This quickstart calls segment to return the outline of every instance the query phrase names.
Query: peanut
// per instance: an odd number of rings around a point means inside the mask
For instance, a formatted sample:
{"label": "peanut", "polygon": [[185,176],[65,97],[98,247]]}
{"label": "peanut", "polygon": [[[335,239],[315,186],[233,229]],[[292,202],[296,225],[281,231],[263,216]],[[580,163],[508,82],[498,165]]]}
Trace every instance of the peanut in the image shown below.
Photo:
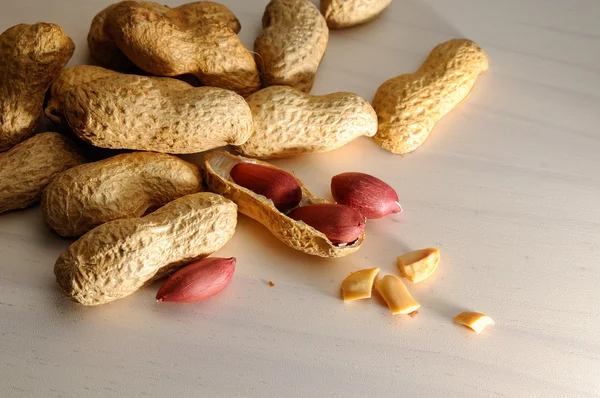
{"label": "peanut", "polygon": [[248,97],[247,101],[253,114],[255,132],[245,143],[236,149],[245,156],[261,158],[275,158],[306,153],[331,151],[340,147],[363,135],[371,137],[377,132],[377,117],[371,105],[357,95],[350,93],[337,93],[321,96],[312,96],[290,87],[282,86],[272,86],[259,91]]}
{"label": "peanut", "polygon": [[[364,241],[364,232],[360,234],[357,241],[351,244],[335,245],[321,232],[302,222],[294,220],[278,210],[269,199],[237,184],[230,177],[230,172],[236,164],[248,162],[280,170],[267,163],[237,156],[221,151],[215,151],[206,155],[204,163],[205,167],[205,180],[210,190],[223,195],[237,203],[240,212],[261,223],[274,235],[288,246],[308,254],[324,257],[341,257],[352,253],[359,249]],[[298,179],[302,192],[301,206],[315,204],[330,203],[326,200],[313,196]]]}
{"label": "peanut", "polygon": [[298,207],[292,210],[287,216],[295,220],[303,222],[321,232],[335,245],[344,244],[351,244],[357,240],[363,232],[365,225],[365,218],[361,213],[352,207],[336,204],[313,204],[311,205]]}
{"label": "peanut", "polygon": [[375,283],[375,288],[387,304],[393,315],[400,314],[409,314],[415,312],[421,305],[412,297],[401,279],[392,275],[386,275]]}
{"label": "peanut", "polygon": [[179,197],[198,192],[202,186],[202,180],[197,166],[170,155],[147,152],[137,152],[118,155],[104,160],[75,167],[59,175],[44,190],[41,207],[46,223],[61,236],[79,236],[99,225],[116,219],[140,217],[150,209],[156,209]]}
{"label": "peanut", "polygon": [[146,72],[161,76],[175,76],[190,74],[195,76],[205,85],[229,89],[246,96],[259,89],[261,84],[256,64],[251,54],[241,42],[235,32],[226,24],[221,22],[197,23],[192,26],[177,23],[161,12],[133,1],[124,1],[116,5],[107,15],[104,26],[105,30],[129,60]]}
{"label": "peanut", "polygon": [[112,76],[119,76],[120,74],[114,71],[97,66],[89,65],[78,65],[63,70],[54,81],[50,87],[44,113],[53,123],[66,125],[66,120],[64,120],[64,101],[66,98],[66,94],[75,88],[79,85],[88,83],[97,79]]}
{"label": "peanut", "polygon": [[436,248],[428,248],[405,253],[397,258],[397,265],[403,277],[414,283],[417,283],[423,281],[433,274],[435,270],[436,270],[440,260],[440,251]]}
{"label": "peanut", "polygon": [[74,43],[58,25],[46,23],[38,23],[33,25],[21,24],[11,27],[0,35],[0,152],[5,151],[33,135],[37,122],[42,111],[45,93],[52,82],[70,59],[74,51]]}
{"label": "peanut", "polygon": [[228,285],[232,278],[235,270],[236,259],[232,257],[230,258],[207,258],[185,267],[177,271],[168,278],[162,285],[157,293],[156,298],[157,302],[181,302],[185,303],[201,301],[220,292]]}
{"label": "peanut", "polygon": [[17,209],[25,208],[38,202],[45,186],[57,175],[63,171],[81,164],[83,160],[71,140],[57,133],[48,132],[38,134],[22,142],[6,152],[0,153],[0,213]]}
{"label": "peanut", "polygon": [[398,197],[394,189],[380,179],[364,173],[349,172],[334,176],[331,181],[331,189],[334,199],[337,203],[349,206],[354,208],[361,212],[365,217],[372,219],[380,218],[390,214],[402,212]]}
{"label": "peanut", "polygon": [[344,301],[351,301],[359,299],[371,298],[374,281],[381,270],[378,268],[372,268],[370,269],[365,269],[353,272],[342,281],[341,288]]}
{"label": "peanut", "polygon": [[134,218],[111,221],[96,227],[73,243],[57,260],[54,270],[60,290],[69,298],[79,303],[90,306],[104,304],[130,295],[143,286],[169,274],[183,265],[208,256],[225,244],[233,235],[237,220],[237,206],[232,202],[214,193],[196,193],[175,200],[143,218]]}
{"label": "peanut", "polygon": [[284,171],[273,168],[251,163],[243,162],[235,165],[230,172],[230,176],[235,183],[273,201],[274,206],[280,211],[285,212],[297,206],[300,202],[302,198],[302,190],[299,183],[293,175]]}
{"label": "peanut", "polygon": [[230,144],[239,145],[245,142],[252,133],[253,128],[252,115],[248,106],[242,97],[228,90],[212,87],[194,87],[176,79],[119,74],[96,79],[78,85],[66,93],[62,101],[65,120],[77,136],[92,145],[104,148],[141,150],[174,153],[195,153]]}
{"label": "peanut", "polygon": [[466,327],[474,331],[479,335],[487,326],[495,324],[491,318],[484,314],[475,312],[463,312],[453,318],[453,321],[458,324]]}
{"label": "peanut", "polygon": [[427,138],[438,121],[468,96],[478,76],[488,69],[488,58],[481,48],[472,41],[464,39],[453,39],[435,47],[418,71],[412,74],[404,74],[388,80],[379,87],[373,101],[373,106],[379,118],[379,129],[374,139],[379,146],[396,154],[405,154],[416,150]]}
{"label": "peanut", "polygon": [[262,20],[263,30],[254,43],[254,49],[264,86],[287,85],[308,93],[312,88],[317,70],[326,49],[329,33],[325,20],[316,7],[309,0],[272,0],[266,7]]}
{"label": "peanut", "polygon": [[321,10],[327,22],[328,28],[337,29],[350,27],[368,22],[374,19],[386,8],[392,3],[392,0],[321,0]]}
{"label": "peanut", "polygon": [[[141,5],[167,17],[178,25],[188,27],[203,23],[218,22],[226,24],[236,33],[240,31],[241,27],[239,21],[231,11],[223,5],[208,1],[202,1],[184,4],[178,7],[173,8],[153,2],[145,1],[138,1]],[[105,22],[107,17],[119,3],[110,5],[95,16],[91,24],[87,39],[91,56],[102,65],[108,68],[125,72],[136,72],[137,68],[121,51],[115,42],[105,30]]]}

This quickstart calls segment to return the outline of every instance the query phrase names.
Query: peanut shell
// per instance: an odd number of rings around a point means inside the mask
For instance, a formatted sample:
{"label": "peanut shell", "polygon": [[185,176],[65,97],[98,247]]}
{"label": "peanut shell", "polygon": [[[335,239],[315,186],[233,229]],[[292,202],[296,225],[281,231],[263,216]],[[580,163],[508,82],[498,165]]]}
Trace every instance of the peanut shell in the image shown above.
{"label": "peanut shell", "polygon": [[317,70],[326,49],[329,33],[325,20],[317,8],[309,0],[272,0],[266,7],[262,20],[263,30],[254,43],[254,49],[258,66],[262,77],[263,86],[287,85],[308,93],[312,88]]}
{"label": "peanut shell", "polygon": [[454,39],[436,46],[416,73],[401,75],[388,80],[379,87],[373,101],[373,106],[379,118],[379,129],[373,140],[381,147],[395,154],[405,154],[414,151],[425,141],[438,121],[468,96],[478,76],[488,69],[488,58],[481,48],[472,41],[464,39]]}
{"label": "peanut shell", "polygon": [[355,94],[343,92],[320,96],[313,96],[286,86],[273,86],[261,90],[253,94],[246,99],[253,115],[255,131],[245,143],[237,148],[241,155],[265,159],[289,156],[305,153],[324,152],[336,149],[363,135],[371,138],[377,131],[377,115],[369,103]]}
{"label": "peanut shell", "polygon": [[245,142],[252,133],[253,127],[252,115],[248,106],[242,97],[231,91],[213,87],[194,87],[176,79],[119,74],[96,79],[77,86],[66,93],[63,102],[65,120],[78,137],[94,146],[105,148],[139,150],[172,153],[195,153],[230,144],[239,145]]}
{"label": "peanut shell", "polygon": [[5,151],[33,135],[39,118],[42,112],[45,93],[50,85],[70,59],[74,51],[74,43],[58,25],[46,23],[37,23],[32,25],[22,24],[11,27],[0,35],[0,152]]}
{"label": "peanut shell", "polygon": [[38,134],[20,143],[6,152],[0,153],[0,213],[12,210],[26,208],[38,202],[45,186],[58,174],[68,169],[81,164],[83,160],[72,141],[57,133],[49,132]]}
{"label": "peanut shell", "polygon": [[368,22],[374,19],[386,8],[392,3],[392,0],[321,0],[321,10],[327,22],[328,28],[337,29],[350,27]]}
{"label": "peanut shell", "polygon": [[41,207],[46,223],[61,236],[79,236],[99,225],[116,219],[140,217],[149,210],[158,208],[177,198],[200,191],[202,187],[202,179],[197,166],[174,156],[149,152],[136,152],[114,156],[104,160],[75,167],[60,174],[47,186],[43,193]]}

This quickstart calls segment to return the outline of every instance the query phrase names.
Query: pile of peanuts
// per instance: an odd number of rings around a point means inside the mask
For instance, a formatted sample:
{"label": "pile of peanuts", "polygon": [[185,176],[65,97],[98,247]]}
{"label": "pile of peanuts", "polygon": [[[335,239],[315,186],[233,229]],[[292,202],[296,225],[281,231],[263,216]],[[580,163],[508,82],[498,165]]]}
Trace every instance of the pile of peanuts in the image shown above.
{"label": "pile of peanuts", "polygon": [[[172,8],[148,1],[121,1],[99,12],[92,21],[88,37],[89,54],[101,66],[81,65],[64,69],[76,47],[61,27],[51,23],[19,24],[0,34],[0,213],[29,207],[40,201],[45,223],[60,236],[78,238],[57,260],[53,269],[62,293],[83,305],[99,305],[122,298],[155,280],[171,275],[157,293],[158,301],[193,302],[212,296],[227,286],[235,270],[236,259],[208,258],[234,235],[238,211],[260,222],[285,244],[307,254],[333,258],[347,255],[362,247],[366,218],[378,218],[402,211],[394,188],[377,178],[363,173],[342,173],[330,181],[335,204],[315,196],[293,175],[261,160],[334,150],[362,136],[373,137],[374,143],[395,154],[408,154],[423,144],[438,121],[468,95],[479,74],[488,69],[487,55],[472,40],[452,39],[435,47],[417,72],[392,77],[380,86],[371,104],[354,93],[341,92],[320,96],[309,95],[328,43],[329,29],[347,28],[374,20],[392,0],[321,0],[321,11],[308,0],[271,0],[262,18],[263,27],[250,52],[239,39],[240,22],[226,6],[206,0]],[[370,297],[373,283],[394,313],[413,313],[418,307],[398,277],[387,276],[375,283],[378,269],[355,272],[342,284],[345,300]],[[428,250],[410,253],[400,271],[414,283],[426,278],[438,266]],[[88,164],[83,153],[93,147],[107,149],[111,156]],[[202,168],[172,155],[206,152]],[[42,113],[63,133],[37,131],[36,127]],[[229,145],[233,153],[215,149]]]}

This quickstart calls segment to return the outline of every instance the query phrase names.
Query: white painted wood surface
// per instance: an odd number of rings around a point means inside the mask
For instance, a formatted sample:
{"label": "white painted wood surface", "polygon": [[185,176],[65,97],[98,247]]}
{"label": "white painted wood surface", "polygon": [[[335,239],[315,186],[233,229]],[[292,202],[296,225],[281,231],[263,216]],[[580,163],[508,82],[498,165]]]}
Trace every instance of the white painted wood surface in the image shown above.
{"label": "white painted wood surface", "polygon": [[[329,177],[344,171],[361,171],[377,175],[397,187],[405,213],[367,224],[367,242],[359,252],[343,259],[326,260],[303,255],[287,248],[257,223],[242,216],[234,239],[216,255],[238,257],[237,274],[229,287],[215,298],[191,306],[154,303],[158,283],[128,298],[97,308],[83,308],[63,298],[56,287],[52,270],[55,259],[70,243],[45,230],[39,208],[0,215],[0,397],[222,396],[403,397],[453,396],[460,397],[541,397],[596,396],[600,394],[600,27],[600,3],[596,0],[396,0],[379,19],[365,26],[333,32],[313,92],[353,91],[370,100],[379,84],[393,75],[414,71],[435,44],[453,37],[467,37],[479,43],[490,55],[490,70],[480,78],[470,98],[439,124],[429,141],[409,157],[394,156],[378,148],[370,139],[361,139],[336,152],[285,159],[275,163],[294,171],[315,193],[328,197]],[[338,297],[339,282],[353,269],[378,266],[386,273],[396,273],[394,258],[406,250],[429,246],[440,247],[443,259],[435,277],[410,289],[423,305],[417,318],[393,317],[377,299],[345,305]],[[20,22],[46,21],[61,24],[78,45],[71,65],[87,62],[86,36],[91,19],[109,0],[2,0],[0,7],[0,31]],[[251,48],[266,1],[223,0],[242,20],[242,40]],[[466,308],[487,313],[498,323],[478,336],[452,323],[452,317]]]}

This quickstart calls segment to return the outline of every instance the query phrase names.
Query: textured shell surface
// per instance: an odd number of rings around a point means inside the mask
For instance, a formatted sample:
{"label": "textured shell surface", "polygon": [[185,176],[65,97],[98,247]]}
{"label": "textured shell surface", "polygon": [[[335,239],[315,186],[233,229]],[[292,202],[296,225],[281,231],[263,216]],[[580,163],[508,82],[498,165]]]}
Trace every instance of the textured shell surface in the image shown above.
{"label": "textured shell surface", "polygon": [[169,274],[184,265],[208,256],[223,246],[233,236],[237,221],[237,206],[232,201],[213,193],[197,193],[174,200],[146,217],[117,220],[100,225],[78,239],[58,258],[54,270],[60,290],[70,298],[79,303],[90,306],[107,303],[128,296],[147,284]]}
{"label": "textured shell surface", "polygon": [[79,236],[99,225],[116,219],[140,217],[148,211],[162,206],[177,198],[200,191],[202,187],[202,178],[198,167],[177,157],[165,154],[149,152],[135,152],[113,156],[107,159],[75,167],[60,174],[44,190],[41,207],[46,223],[61,236]]}
{"label": "textured shell surface", "polygon": [[321,9],[329,27],[333,29],[344,28],[353,26],[371,21],[375,18],[386,8],[392,3],[392,0],[321,0]]}
{"label": "textured shell surface", "polygon": [[373,101],[373,106],[378,115],[379,125],[378,131],[374,138],[376,143],[385,149],[397,154],[404,154],[414,151],[425,141],[438,121],[468,96],[478,76],[488,69],[488,58],[484,51],[475,43],[466,39],[453,39],[436,46],[417,72],[398,76],[388,80],[379,87]]}
{"label": "textured shell surface", "polygon": [[372,137],[377,131],[377,115],[369,103],[357,95],[343,92],[320,96],[313,96],[287,86],[273,86],[261,90],[247,98],[254,120],[255,133],[244,143],[236,149],[245,156],[261,158],[277,158],[305,153],[324,152],[334,150],[361,136]]}
{"label": "textured shell surface", "polygon": [[33,135],[38,119],[42,112],[44,97],[47,89],[70,59],[74,51],[74,43],[58,25],[47,23],[19,24],[8,29],[0,35],[0,152],[5,151]]}
{"label": "textured shell surface", "polygon": [[[334,258],[348,255],[359,249],[365,239],[364,232],[357,241],[346,245],[333,245],[325,235],[305,223],[291,219],[281,212],[274,206],[272,201],[237,184],[232,180],[229,174],[231,169],[240,162],[248,162],[276,168],[268,163],[235,155],[221,151],[213,151],[205,156],[205,178],[209,189],[230,199],[237,204],[240,212],[259,222],[285,244],[299,251],[312,255]],[[313,204],[330,203],[325,200],[317,197],[310,193],[299,180],[303,195],[299,206],[305,206]]]}
{"label": "textured shell surface", "polygon": [[226,23],[215,21],[190,25],[182,24],[163,14],[136,2],[121,2],[106,16],[105,29],[115,41],[118,47],[133,63],[146,72],[160,76],[175,76],[189,74],[196,76],[204,85],[225,88],[246,96],[260,88],[261,83],[256,64],[252,55],[242,43],[234,31]]}
{"label": "textured shell surface", "polygon": [[60,173],[73,167],[80,165],[84,161],[71,140],[57,133],[48,132],[38,134],[24,141],[7,151],[0,154],[0,213],[17,209],[25,208],[38,202],[42,194],[43,189],[50,183],[52,179]]}
{"label": "textured shell surface", "polygon": [[309,0],[272,0],[266,7],[263,17],[263,30],[254,43],[254,49],[264,86],[283,85],[288,85],[305,92],[311,92],[317,70],[325,52],[329,36],[328,28],[325,20],[318,9]]}
{"label": "textured shell surface", "polygon": [[243,97],[231,91],[213,87],[194,87],[176,79],[119,74],[97,79],[78,86],[66,93],[64,103],[65,118],[73,131],[78,137],[95,146],[106,148],[140,150],[170,153],[195,153],[230,144],[239,145],[245,142],[253,132],[252,114]]}
{"label": "textured shell surface", "polygon": [[[226,24],[236,33],[240,31],[241,27],[238,19],[228,8],[221,4],[208,1],[202,1],[189,3],[173,8],[153,2],[139,1],[138,3],[144,7],[166,16],[175,23],[182,26],[194,26],[202,23],[213,22],[220,22]],[[106,32],[105,27],[106,18],[115,8],[120,3],[114,3],[99,12],[92,21],[87,39],[91,57],[105,67],[123,72],[134,72],[138,69],[119,48],[113,38]]]}

